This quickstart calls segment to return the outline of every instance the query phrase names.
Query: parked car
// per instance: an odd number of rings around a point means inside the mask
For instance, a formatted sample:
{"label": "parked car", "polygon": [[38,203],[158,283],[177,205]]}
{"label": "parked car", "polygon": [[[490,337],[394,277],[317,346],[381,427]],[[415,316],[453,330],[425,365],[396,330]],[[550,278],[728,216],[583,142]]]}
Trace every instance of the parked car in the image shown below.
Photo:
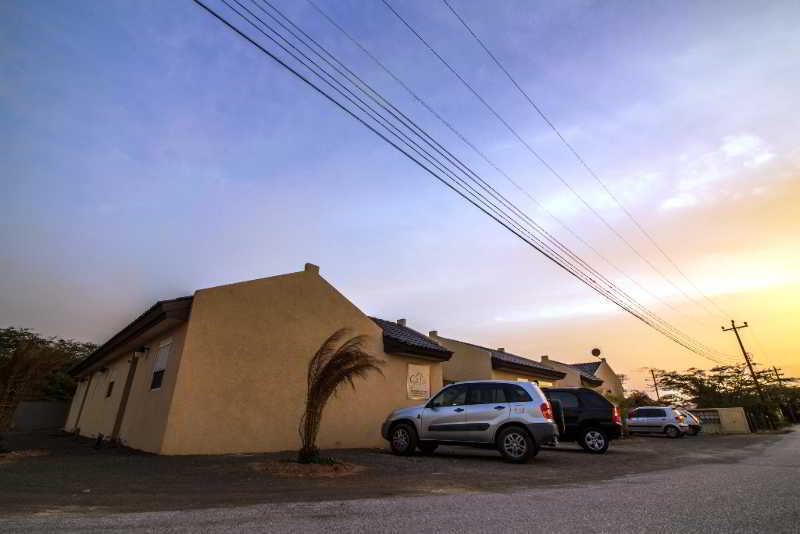
{"label": "parked car", "polygon": [[561,441],[577,441],[586,452],[602,454],[606,452],[611,441],[619,438],[622,433],[622,423],[619,408],[595,391],[586,388],[572,387],[563,387],[559,388],[543,388],[543,391],[552,404],[555,412],[560,408],[563,414],[563,428],[559,428]]}
{"label": "parked car", "polygon": [[689,436],[695,436],[699,434],[702,430],[702,422],[700,418],[694,414],[685,409],[681,409],[680,413],[684,415],[687,424],[689,428],[687,432]]}
{"label": "parked car", "polygon": [[666,435],[670,438],[675,438],[684,437],[689,430],[685,416],[681,414],[680,410],[668,407],[660,406],[652,406],[648,407],[640,407],[628,414],[628,426],[631,434],[640,433],[662,433]]}
{"label": "parked car", "polygon": [[472,381],[451,384],[439,391],[431,400],[424,404],[400,409],[391,412],[382,426],[382,436],[389,441],[392,451],[399,455],[411,455],[417,447],[424,453],[430,454],[441,444],[454,444],[496,448],[507,461],[518,463],[525,462],[537,454],[541,445],[556,442],[557,432],[550,403],[536,384],[527,382],[497,381]]}

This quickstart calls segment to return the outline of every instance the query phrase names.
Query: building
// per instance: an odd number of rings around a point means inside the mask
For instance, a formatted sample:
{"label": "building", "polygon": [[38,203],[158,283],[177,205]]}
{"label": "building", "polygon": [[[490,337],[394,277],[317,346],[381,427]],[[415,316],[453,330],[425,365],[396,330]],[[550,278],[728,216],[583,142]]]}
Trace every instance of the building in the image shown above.
{"label": "building", "polygon": [[575,365],[560,362],[550,359],[546,354],[541,357],[541,364],[552,368],[555,370],[565,373],[565,377],[556,382],[556,386],[565,387],[583,387],[595,389],[603,386],[603,380]]}
{"label": "building", "polygon": [[607,362],[605,358],[599,358],[599,361],[595,361],[586,363],[571,364],[582,372],[594,376],[602,381],[602,385],[593,389],[605,395],[611,395],[618,398],[624,397],[624,391],[621,380]]}
{"label": "building", "polygon": [[368,349],[385,362],[381,371],[356,382],[354,390],[346,386],[326,406],[318,440],[320,448],[381,447],[380,425],[391,410],[421,402],[443,386],[443,363],[450,359],[451,351],[401,322],[394,323],[368,317],[321,276],[318,267],[307,263],[304,271],[198,290],[191,296],[158,302],[112,337],[71,371],[79,380],[65,428],[85,436],[115,438],[129,447],[160,454],[211,454],[297,450],[300,443],[298,428],[305,404],[307,364],[324,341],[339,328],[349,327],[354,335],[369,335]]}
{"label": "building", "polygon": [[468,380],[487,380],[491,379],[528,381],[535,382],[543,387],[553,385],[556,381],[564,378],[566,374],[560,371],[541,364],[531,359],[506,352],[504,348],[493,349],[453,339],[446,338],[439,336],[437,331],[430,331],[429,338],[451,351],[452,355],[450,359],[442,363],[444,384]]}

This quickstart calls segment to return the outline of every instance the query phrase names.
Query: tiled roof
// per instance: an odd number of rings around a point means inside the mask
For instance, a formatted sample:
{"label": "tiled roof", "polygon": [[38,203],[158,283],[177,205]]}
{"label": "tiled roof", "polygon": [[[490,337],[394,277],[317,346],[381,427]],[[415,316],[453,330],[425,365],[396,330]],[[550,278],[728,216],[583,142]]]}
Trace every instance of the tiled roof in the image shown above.
{"label": "tiled roof", "polygon": [[384,345],[387,352],[407,352],[420,355],[433,357],[444,360],[449,360],[452,352],[427,336],[415,330],[408,327],[399,325],[395,322],[381,319],[374,317],[370,317],[383,331]]}
{"label": "tiled roof", "polygon": [[559,375],[558,378],[563,378],[567,375],[562,372],[558,371],[527,358],[515,355],[507,352],[488,349],[490,351],[492,359],[511,364],[526,367],[539,373]]}
{"label": "tiled roof", "polygon": [[583,372],[593,376],[596,372],[602,362],[594,362],[574,364],[569,364],[578,369]]}
{"label": "tiled roof", "polygon": [[585,371],[578,365],[595,365],[593,364],[568,364],[560,362],[553,360],[548,360],[548,362],[554,363],[574,368],[578,373],[582,381],[587,383],[592,386],[595,387],[602,385],[603,380],[597,377],[591,373]]}
{"label": "tiled roof", "polygon": [[187,320],[193,300],[193,296],[185,296],[173,299],[158,301],[147,310],[86,357],[71,368],[69,372],[74,375],[88,368],[130,341],[147,329],[165,320],[180,321]]}

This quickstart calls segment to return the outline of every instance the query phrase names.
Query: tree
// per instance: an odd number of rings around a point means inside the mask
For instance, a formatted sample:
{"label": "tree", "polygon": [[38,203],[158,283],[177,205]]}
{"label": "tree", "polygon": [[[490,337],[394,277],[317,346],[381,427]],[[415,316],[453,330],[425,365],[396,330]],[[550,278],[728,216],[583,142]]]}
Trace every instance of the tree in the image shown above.
{"label": "tree", "polygon": [[316,441],[324,408],[331,396],[335,396],[340,387],[347,383],[355,390],[354,378],[365,378],[371,370],[382,374],[381,366],[385,363],[367,352],[363,347],[369,336],[362,335],[350,337],[351,329],[343,328],[333,333],[321,346],[309,363],[307,379],[307,393],[305,409],[300,421],[299,430],[302,445],[298,455],[298,462],[309,463],[318,460],[319,454]]}
{"label": "tree", "polygon": [[[718,366],[707,371],[701,369],[691,368],[683,372],[673,371],[658,371],[658,386],[669,393],[663,399],[674,404],[693,404],[699,408],[724,407],[752,407],[761,405],[760,397],[746,365],[742,364]],[[757,377],[764,391],[773,404],[778,400],[791,397],[793,390],[798,389],[786,385],[795,382],[796,378],[782,378],[785,387],[781,387],[774,370],[758,369],[758,364],[754,364]]]}
{"label": "tree", "polygon": [[14,327],[0,328],[0,431],[6,430],[10,427],[14,413],[20,401],[30,399],[68,400],[75,391],[75,382],[67,373],[69,368],[96,348],[94,344],[52,337],[46,338],[28,329]]}

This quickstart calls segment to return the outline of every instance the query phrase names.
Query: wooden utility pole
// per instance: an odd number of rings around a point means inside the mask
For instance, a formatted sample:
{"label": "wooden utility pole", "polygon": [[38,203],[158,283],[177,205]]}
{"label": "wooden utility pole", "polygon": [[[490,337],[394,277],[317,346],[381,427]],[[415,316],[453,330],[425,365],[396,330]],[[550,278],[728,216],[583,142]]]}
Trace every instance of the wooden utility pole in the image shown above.
{"label": "wooden utility pole", "polygon": [[736,326],[735,321],[731,319],[731,327],[729,328],[722,327],[722,331],[726,332],[732,330],[735,334],[745,360],[749,369],[761,401],[766,404],[767,400],[758,380],[750,359],[749,355],[746,351],[740,336],[738,330],[748,327],[748,323],[745,321],[741,326]]}
{"label": "wooden utility pole", "polygon": [[657,396],[657,399],[660,403],[660,396],[656,378],[655,374],[653,369],[650,369],[654,384],[655,392]]}

